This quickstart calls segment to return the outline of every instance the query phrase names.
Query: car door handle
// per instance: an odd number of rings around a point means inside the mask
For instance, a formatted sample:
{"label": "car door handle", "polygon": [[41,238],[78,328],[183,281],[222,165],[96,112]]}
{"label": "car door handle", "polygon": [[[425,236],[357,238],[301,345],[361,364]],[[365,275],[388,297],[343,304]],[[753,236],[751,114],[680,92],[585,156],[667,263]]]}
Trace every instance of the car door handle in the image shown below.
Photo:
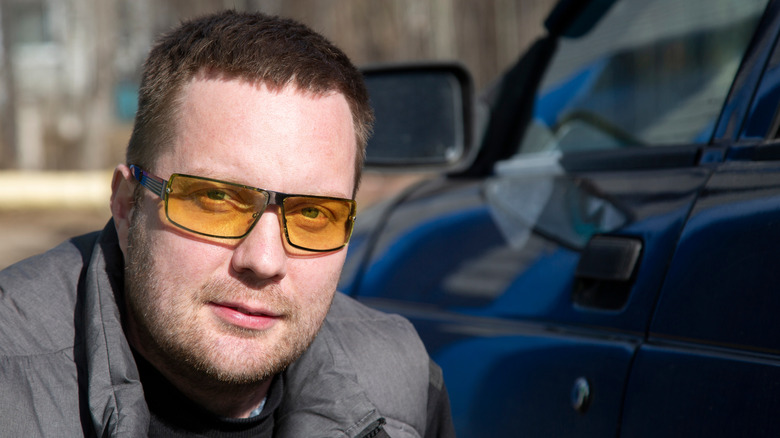
{"label": "car door handle", "polygon": [[630,281],[639,263],[643,245],[641,239],[633,237],[608,235],[596,235],[590,239],[583,251],[576,269],[576,278],[607,281]]}
{"label": "car door handle", "polygon": [[574,290],[571,299],[580,306],[611,310],[621,309],[626,303],[631,289],[632,281],[640,263],[643,249],[643,241],[639,238],[628,236],[604,235],[596,235],[591,238],[583,250],[575,272]]}

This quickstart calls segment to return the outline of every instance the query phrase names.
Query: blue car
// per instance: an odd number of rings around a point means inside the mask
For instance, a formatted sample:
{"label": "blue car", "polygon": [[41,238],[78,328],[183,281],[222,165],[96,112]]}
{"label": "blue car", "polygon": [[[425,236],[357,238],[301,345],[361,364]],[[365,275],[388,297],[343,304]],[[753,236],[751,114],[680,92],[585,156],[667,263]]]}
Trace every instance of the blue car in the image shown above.
{"label": "blue car", "polygon": [[407,316],[415,325],[433,358],[442,366],[451,399],[454,420],[459,437],[687,437],[780,436],[780,267],[780,112],[780,0],[564,0],[554,8],[544,25],[548,31],[490,88],[475,98],[467,72],[457,66],[434,64],[370,69],[365,72],[378,117],[376,136],[369,145],[368,166],[392,170],[417,168],[437,175],[360,214],[339,287],[367,305]]}

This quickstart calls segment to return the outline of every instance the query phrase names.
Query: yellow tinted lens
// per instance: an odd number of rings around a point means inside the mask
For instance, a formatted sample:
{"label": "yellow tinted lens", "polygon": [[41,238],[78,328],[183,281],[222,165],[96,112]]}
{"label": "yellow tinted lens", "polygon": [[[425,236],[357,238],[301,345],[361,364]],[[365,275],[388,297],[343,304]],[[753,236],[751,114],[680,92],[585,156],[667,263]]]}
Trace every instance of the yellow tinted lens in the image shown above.
{"label": "yellow tinted lens", "polygon": [[293,245],[307,249],[323,251],[340,248],[347,243],[352,230],[354,207],[354,202],[349,200],[299,196],[291,196],[284,199],[284,210],[285,224],[289,241]]}
{"label": "yellow tinted lens", "polygon": [[202,234],[217,237],[235,238],[245,235],[266,206],[267,196],[265,192],[254,190],[238,185],[194,177],[175,175],[171,178],[166,207],[166,212],[169,220],[180,227]]}

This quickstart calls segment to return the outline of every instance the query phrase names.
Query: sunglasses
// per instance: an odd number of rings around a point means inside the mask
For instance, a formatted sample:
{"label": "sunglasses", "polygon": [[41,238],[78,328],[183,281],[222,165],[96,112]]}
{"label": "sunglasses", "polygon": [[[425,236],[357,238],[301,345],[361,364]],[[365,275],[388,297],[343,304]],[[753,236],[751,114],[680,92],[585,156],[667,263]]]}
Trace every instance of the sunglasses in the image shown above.
{"label": "sunglasses", "polygon": [[217,238],[238,239],[245,237],[253,228],[269,204],[279,206],[281,213],[284,234],[287,241],[292,247],[317,252],[333,251],[344,247],[349,241],[355,220],[356,204],[354,200],[342,198],[291,194],[287,194],[209,178],[175,173],[166,181],[143,170],[132,164],[130,168],[135,180],[164,200],[166,218],[175,226],[200,235]]}

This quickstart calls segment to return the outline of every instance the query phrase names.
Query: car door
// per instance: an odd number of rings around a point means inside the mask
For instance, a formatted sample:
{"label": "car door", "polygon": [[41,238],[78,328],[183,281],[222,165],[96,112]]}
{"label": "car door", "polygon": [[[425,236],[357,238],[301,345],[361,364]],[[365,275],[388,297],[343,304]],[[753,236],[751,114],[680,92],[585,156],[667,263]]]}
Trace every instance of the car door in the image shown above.
{"label": "car door", "polygon": [[[492,163],[489,174],[443,178],[422,184],[391,204],[375,211],[381,225],[370,240],[355,242],[361,261],[348,260],[342,288],[372,306],[403,314],[414,323],[434,359],[442,366],[451,398],[454,421],[459,436],[617,436],[633,361],[645,338],[656,301],[688,214],[713,171],[706,152],[743,57],[754,49],[750,43],[767,2],[719,1],[628,0],[593,3],[603,8],[595,17],[584,13],[559,40],[539,47],[555,51],[534,95],[530,124],[512,126],[505,132],[490,131],[507,124],[488,124],[483,151],[507,146],[495,142],[512,141],[514,152]],[[499,103],[492,105],[491,120],[513,116],[501,113],[501,97],[515,94],[509,75],[493,93]]]}
{"label": "car door", "polygon": [[[777,139],[777,108],[780,101],[780,49],[775,47],[765,69],[761,56],[754,60],[753,74],[761,74],[761,83],[756,91],[737,99],[740,91],[735,89],[734,107],[741,106],[747,110],[722,119],[712,150],[712,175],[698,199],[684,228],[661,293],[646,343],[640,347],[628,386],[622,432],[625,437],[676,436],[777,436],[780,432],[780,399],[777,395],[780,390],[780,298],[776,285],[780,276],[776,263],[780,258],[780,145]],[[774,43],[780,8],[776,3],[769,6],[762,52],[768,53]]]}

